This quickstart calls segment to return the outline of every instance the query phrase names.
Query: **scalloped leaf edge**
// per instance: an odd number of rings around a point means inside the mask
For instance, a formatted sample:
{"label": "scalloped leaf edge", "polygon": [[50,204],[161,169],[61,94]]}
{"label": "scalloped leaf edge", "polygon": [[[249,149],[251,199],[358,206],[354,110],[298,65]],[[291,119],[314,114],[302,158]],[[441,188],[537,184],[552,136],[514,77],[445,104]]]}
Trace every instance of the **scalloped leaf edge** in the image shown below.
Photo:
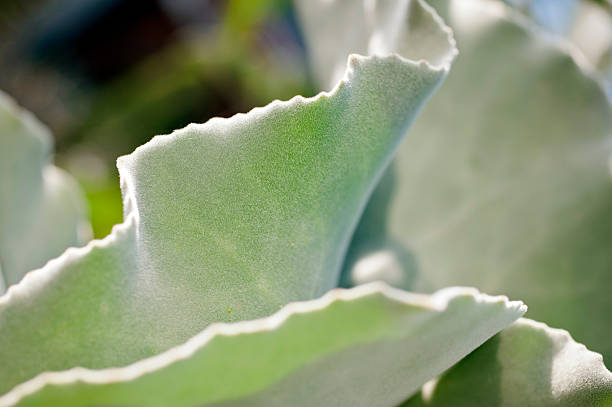
{"label": "scalloped leaf edge", "polygon": [[350,289],[338,288],[315,300],[290,303],[277,312],[268,317],[253,320],[230,323],[214,323],[184,343],[159,354],[124,367],[95,370],[78,367],[59,372],[44,372],[34,378],[15,387],[0,399],[0,407],[13,406],[25,397],[34,393],[49,385],[64,385],[79,382],[90,384],[104,384],[130,381],[152,372],[162,369],[174,363],[187,359],[218,336],[228,337],[276,330],[293,316],[322,310],[337,301],[350,301],[377,294],[382,295],[388,299],[402,304],[418,306],[424,309],[442,312],[446,310],[450,301],[461,296],[472,297],[476,303],[493,304],[503,304],[506,309],[519,315],[525,314],[527,306],[520,301],[511,301],[505,296],[490,296],[470,287],[453,287],[442,289],[431,295],[412,293],[397,289],[381,282],[374,282]]}

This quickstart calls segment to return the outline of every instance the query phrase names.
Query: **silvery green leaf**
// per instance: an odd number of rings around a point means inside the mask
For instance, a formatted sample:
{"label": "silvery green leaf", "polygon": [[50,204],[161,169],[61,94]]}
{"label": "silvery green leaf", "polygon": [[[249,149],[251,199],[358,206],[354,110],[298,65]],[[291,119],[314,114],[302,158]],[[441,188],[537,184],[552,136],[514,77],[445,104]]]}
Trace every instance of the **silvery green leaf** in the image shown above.
{"label": "silvery green leaf", "polygon": [[427,60],[435,64],[448,64],[458,54],[451,37],[453,47],[449,45],[449,32],[448,27],[439,28],[443,23],[439,16],[422,0],[357,1],[349,0],[294,0],[300,19],[305,38],[313,71],[321,88],[329,89],[343,76],[348,55],[355,52],[366,55],[384,55],[393,52],[413,60]]}
{"label": "silvery green leaf", "polygon": [[590,351],[583,345],[574,341],[567,331],[550,328],[545,324],[526,319],[521,319],[502,331],[437,379],[426,385],[421,393],[405,403],[401,407],[457,407],[461,406],[482,407],[603,407],[612,405],[612,373],[604,366],[601,355]]}
{"label": "silvery green leaf", "polygon": [[461,52],[448,80],[423,111],[399,149],[395,164],[376,191],[357,231],[347,260],[348,284],[383,278],[419,293],[451,285],[470,285],[491,293],[503,293],[523,300],[531,307],[528,316],[570,331],[577,340],[612,359],[612,295],[612,257],[609,250],[612,243],[612,183],[608,161],[612,150],[612,112],[600,84],[581,69],[565,48],[499,2],[482,0],[437,1],[434,5],[447,14]]}
{"label": "silvery green leaf", "polygon": [[59,255],[68,247],[84,244],[90,238],[89,225],[86,220],[87,210],[82,192],[76,182],[68,174],[51,164],[52,139],[47,128],[29,113],[21,109],[5,94],[0,91],[0,294],[4,293],[4,288],[19,282],[23,275],[29,271],[41,267],[50,259]]}
{"label": "silvery green leaf", "polygon": [[612,100],[612,2],[605,0],[598,3],[592,0],[504,0],[514,6],[546,30],[567,41],[576,48],[575,52],[584,64],[589,65],[591,69],[595,70],[605,84],[610,100]]}
{"label": "silvery green leaf", "polygon": [[44,371],[59,371],[79,366],[95,369],[124,366],[183,343],[213,322],[246,320],[270,315],[288,302],[316,298],[336,286],[346,247],[366,200],[418,110],[446,75],[454,49],[451,35],[429,8],[416,4],[420,13],[403,22],[447,40],[442,52],[450,57],[429,62],[408,60],[399,55],[351,56],[343,79],[329,92],[307,99],[300,96],[226,119],[217,118],[201,125],[194,124],[166,136],[159,136],[118,161],[124,200],[124,221],[107,237],[79,249],[72,249],[29,275],[0,299],[0,394]]}
{"label": "silvery green leaf", "polygon": [[45,406],[82,407],[94,405],[115,406],[184,407],[199,406],[300,407],[323,406],[346,407],[393,407],[413,393],[425,382],[445,370],[501,329],[519,318],[525,311],[525,306],[518,302],[510,302],[504,297],[490,297],[468,288],[445,289],[430,296],[408,293],[374,283],[347,290],[335,290],[316,300],[291,304],[268,318],[231,324],[214,324],[184,344],[159,355],[122,368],[95,371],[77,368],[62,372],[47,372],[17,387],[0,399],[0,406]]}

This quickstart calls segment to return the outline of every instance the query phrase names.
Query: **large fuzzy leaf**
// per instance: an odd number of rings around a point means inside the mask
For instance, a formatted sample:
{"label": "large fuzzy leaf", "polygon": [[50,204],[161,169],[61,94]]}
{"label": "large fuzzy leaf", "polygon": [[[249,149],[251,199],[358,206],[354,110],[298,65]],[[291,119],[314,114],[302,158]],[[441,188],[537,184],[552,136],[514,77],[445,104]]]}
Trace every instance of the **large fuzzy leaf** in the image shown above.
{"label": "large fuzzy leaf", "polygon": [[565,39],[575,46],[584,59],[601,77],[608,91],[608,95],[612,101],[612,3],[605,0],[598,2],[591,0],[504,0],[524,13],[536,23],[552,33]]}
{"label": "large fuzzy leaf", "polygon": [[609,252],[612,242],[612,185],[608,161],[612,147],[612,112],[598,83],[584,74],[571,57],[549,37],[514,16],[511,9],[499,2],[480,0],[437,1],[436,6],[447,12],[462,52],[447,82],[420,115],[408,138],[401,144],[396,161],[370,203],[355,236],[347,261],[350,284],[387,276],[392,282],[415,291],[428,291],[450,285],[470,285],[486,291],[523,299],[530,307],[529,316],[570,331],[581,342],[612,359],[612,295],[612,257]]}
{"label": "large fuzzy leaf", "polygon": [[118,161],[124,198],[125,220],[104,240],[92,242],[83,249],[71,250],[31,274],[0,299],[0,394],[43,371],[67,369],[76,366],[101,368],[126,365],[184,342],[213,322],[243,320],[269,315],[290,301],[316,298],[336,285],[346,246],[366,199],[419,108],[444,77],[455,51],[448,32],[427,8],[418,17],[405,21],[405,34],[426,29],[446,37],[443,63],[412,62],[397,55],[350,58],[345,77],[333,90],[310,99],[298,97],[226,119],[216,118],[202,125],[191,125],[168,136],[160,136]]}
{"label": "large fuzzy leaf", "polygon": [[521,319],[487,342],[435,381],[426,385],[424,390],[401,407],[431,406],[430,407],[603,407],[612,406],[612,373],[604,366],[601,355],[590,351],[581,344],[575,342],[566,331],[550,328],[544,324],[526,319]]}
{"label": "large fuzzy leaf", "polygon": [[434,23],[422,24],[424,20],[435,19],[440,25],[442,22],[437,14],[432,16],[432,8],[420,0],[357,1],[349,0],[294,0],[300,16],[301,25],[305,35],[312,68],[321,87],[327,89],[334,85],[343,75],[347,56],[351,53],[382,55],[395,52],[415,60],[425,59],[435,64],[448,64],[457,54],[455,47],[449,47],[449,28],[438,29]]}
{"label": "large fuzzy leaf", "polygon": [[22,110],[6,95],[0,91],[0,294],[4,293],[4,288],[16,283],[29,271],[43,266],[48,260],[61,254],[67,247],[84,244],[89,237],[89,225],[86,219],[87,211],[83,195],[75,181],[61,170],[50,164],[52,140],[48,130],[29,113]]}
{"label": "large fuzzy leaf", "polygon": [[431,296],[406,293],[381,284],[373,284],[349,290],[336,290],[317,300],[289,305],[274,315],[265,319],[231,324],[214,324],[185,344],[152,358],[124,368],[95,371],[79,369],[55,373],[46,373],[16,388],[0,400],[0,406],[42,406],[83,407],[92,405],[165,407],[218,406],[304,407],[317,406],[352,407],[394,407],[428,380],[452,365],[495,333],[521,316],[526,308],[519,302],[508,302],[505,297],[490,297],[466,288],[445,289]]}

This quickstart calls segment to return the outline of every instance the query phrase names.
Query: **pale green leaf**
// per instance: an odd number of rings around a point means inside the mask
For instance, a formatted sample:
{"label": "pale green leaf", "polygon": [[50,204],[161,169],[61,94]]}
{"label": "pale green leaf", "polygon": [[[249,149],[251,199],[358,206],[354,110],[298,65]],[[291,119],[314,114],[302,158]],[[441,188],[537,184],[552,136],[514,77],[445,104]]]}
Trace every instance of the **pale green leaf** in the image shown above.
{"label": "pale green leaf", "polygon": [[566,331],[550,328],[546,325],[527,319],[521,319],[491,339],[439,378],[425,386],[422,392],[401,406],[404,407],[428,406],[433,407],[602,407],[612,406],[612,373],[604,366],[601,355],[590,351],[581,344],[575,342]]}
{"label": "pale green leaf", "polygon": [[86,206],[82,192],[76,183],[69,175],[51,164],[52,139],[47,128],[27,112],[22,110],[5,94],[0,91],[0,272],[0,294],[4,293],[3,284],[7,287],[20,281],[23,275],[29,271],[41,267],[50,259],[59,256],[68,246],[77,246],[85,243],[90,235]]}
{"label": "pale green leaf", "polygon": [[593,1],[582,0],[579,5],[574,18],[573,23],[567,35],[568,40],[580,50],[589,62],[597,71],[602,76],[607,89],[609,99],[612,101],[612,2],[609,1],[598,4]]}
{"label": "pale green leaf", "polygon": [[0,399],[0,406],[43,406],[82,407],[94,405],[115,406],[184,407],[193,406],[305,407],[318,406],[351,407],[392,407],[404,400],[424,383],[455,363],[501,329],[519,318],[526,309],[520,302],[510,302],[504,297],[489,297],[469,288],[449,288],[430,296],[408,293],[375,283],[348,290],[337,289],[317,300],[290,304],[276,314],[264,319],[230,324],[214,324],[186,343],[154,357],[123,368],[94,371],[78,369],[54,373],[45,373],[15,389]]}
{"label": "pale green leaf", "polygon": [[[168,136],[159,136],[118,161],[124,199],[124,221],[106,238],[79,249],[71,250],[31,274],[0,299],[0,394],[41,372],[81,366],[95,369],[127,365],[179,345],[213,322],[245,320],[269,315],[288,302],[318,297],[337,285],[341,263],[352,232],[367,197],[415,115],[446,74],[450,58],[433,65],[425,61],[414,62],[397,55],[363,57],[351,56],[344,79],[330,92],[308,99],[298,97],[226,119],[216,118],[202,125],[191,125]],[[455,55],[451,35],[428,10],[422,10],[421,17],[403,22],[444,34],[446,41],[445,55]]]}
{"label": "pale green leaf", "polygon": [[[530,307],[529,316],[570,331],[577,340],[612,359],[612,257],[609,252],[612,242],[612,185],[608,161],[612,148],[612,113],[601,87],[578,67],[572,57],[550,37],[514,17],[513,10],[499,2],[480,0],[461,0],[435,3],[447,13],[461,53],[448,80],[421,113],[410,133],[400,146],[396,162],[370,204],[357,231],[346,263],[351,284],[388,276],[403,287],[425,292],[449,285],[470,285],[486,291],[523,299]],[[371,270],[374,262],[377,272],[356,271]]]}
{"label": "pale green leaf", "polygon": [[511,4],[545,29],[569,42],[581,56],[579,58],[593,68],[602,78],[608,91],[608,95],[612,101],[612,3],[605,0],[598,2],[591,0],[504,0]]}
{"label": "pale green leaf", "polygon": [[301,27],[304,32],[312,69],[321,87],[327,89],[333,86],[343,75],[348,55],[354,53],[369,55],[383,55],[393,52],[414,60],[424,59],[436,64],[448,64],[458,54],[455,46],[449,47],[449,27],[439,28],[444,23],[431,7],[421,0],[358,1],[348,0],[294,0],[300,17]]}

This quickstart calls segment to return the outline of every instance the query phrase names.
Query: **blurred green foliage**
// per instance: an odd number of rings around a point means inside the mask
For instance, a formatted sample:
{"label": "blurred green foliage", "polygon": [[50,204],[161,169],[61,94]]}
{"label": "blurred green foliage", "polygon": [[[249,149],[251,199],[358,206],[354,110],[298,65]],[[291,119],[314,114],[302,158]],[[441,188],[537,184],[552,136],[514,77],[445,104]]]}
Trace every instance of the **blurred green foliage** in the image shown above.
{"label": "blurred green foliage", "polygon": [[[173,41],[112,79],[103,83],[77,90],[76,97],[67,101],[69,124],[59,129],[53,129],[57,137],[57,162],[76,176],[83,185],[89,200],[94,236],[100,238],[108,234],[113,225],[122,221],[121,198],[116,168],[114,162],[118,156],[127,154],[156,135],[167,134],[192,122],[204,122],[214,116],[226,117],[264,105],[275,99],[286,100],[297,94],[310,95],[314,93],[309,81],[304,57],[293,19],[292,3],[287,0],[235,0],[222,3],[220,19],[206,28],[184,28]],[[97,157],[94,177],[88,160],[78,159],[83,154]]]}

